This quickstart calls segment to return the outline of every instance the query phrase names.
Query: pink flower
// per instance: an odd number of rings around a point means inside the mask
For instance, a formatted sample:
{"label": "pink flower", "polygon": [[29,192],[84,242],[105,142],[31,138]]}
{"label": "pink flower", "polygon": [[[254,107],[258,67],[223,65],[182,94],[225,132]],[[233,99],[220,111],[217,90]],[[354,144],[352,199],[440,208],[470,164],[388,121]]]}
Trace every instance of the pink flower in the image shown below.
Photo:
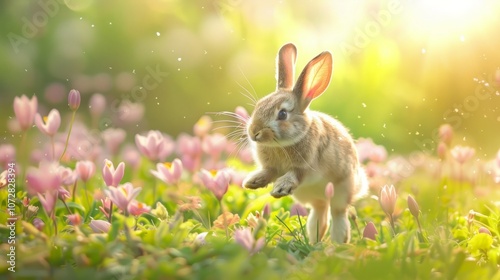
{"label": "pink flower", "polygon": [[220,155],[225,149],[227,145],[227,140],[225,136],[221,134],[217,133],[214,134],[205,136],[202,143],[202,148],[205,153],[215,158],[219,157]]}
{"label": "pink flower", "polygon": [[453,129],[451,125],[447,124],[444,124],[439,127],[439,140],[449,146],[451,144],[453,137]]}
{"label": "pink flower", "polygon": [[92,220],[89,224],[94,233],[105,233],[109,232],[111,225],[109,222],[102,220]]}
{"label": "pink flower", "polygon": [[202,116],[195,124],[193,128],[195,136],[202,137],[206,135],[207,135],[210,130],[212,126],[212,119],[208,116],[204,115],[206,116]]}
{"label": "pink flower", "polygon": [[244,124],[246,124],[248,121],[250,117],[247,111],[244,107],[238,106],[235,109],[235,113],[239,121],[240,121]]}
{"label": "pink flower", "polygon": [[203,183],[216,197],[220,201],[228,189],[230,180],[231,179],[227,171],[223,170],[218,170],[220,171],[215,170],[207,171],[209,170],[202,169],[199,174],[199,177]]}
{"label": "pink flower", "polygon": [[39,166],[39,168],[30,167],[27,172],[26,178],[27,182],[28,192],[33,195],[37,193],[43,193],[50,190],[57,190],[61,184],[61,178],[59,174],[58,167],[57,163],[53,162],[42,161]]}
{"label": "pink flower", "polygon": [[333,183],[330,182],[326,185],[325,190],[325,195],[328,200],[331,200],[333,198],[334,194],[334,187]]}
{"label": "pink flower", "polygon": [[45,225],[45,223],[39,218],[34,218],[32,223],[35,227],[36,228],[40,231],[42,231]]}
{"label": "pink flower", "polygon": [[305,207],[298,203],[295,203],[291,206],[290,211],[290,216],[296,216],[294,215],[303,216],[308,216],[308,211]]}
{"label": "pink flower", "polygon": [[101,199],[102,206],[99,207],[100,211],[109,219],[110,212],[111,208],[111,201],[108,196],[103,199]]}
{"label": "pink flower", "polygon": [[118,128],[109,128],[105,130],[101,133],[101,134],[106,146],[111,153],[111,154],[115,155],[118,151],[120,146],[126,138],[126,134],[125,130]]}
{"label": "pink flower", "polygon": [[79,90],[71,89],[68,95],[68,104],[70,108],[72,111],[76,111],[79,107],[81,102],[81,98]]}
{"label": "pink flower", "polygon": [[137,102],[132,102],[128,100],[123,100],[125,101],[122,101],[118,109],[118,119],[116,120],[118,123],[127,124],[132,124],[136,123],[142,119],[144,115],[145,108],[144,104]]}
{"label": "pink flower", "polygon": [[393,185],[387,186],[389,185],[385,185],[382,189],[379,200],[381,206],[384,212],[389,216],[391,216],[394,212],[397,196],[395,189]]}
{"label": "pink flower", "polygon": [[122,157],[127,166],[131,166],[134,170],[135,169],[140,166],[139,165],[141,160],[141,156],[139,153],[136,148],[131,145],[127,145],[123,150],[122,153]]}
{"label": "pink flower", "polygon": [[74,171],[70,168],[62,166],[58,166],[58,172],[61,180],[61,184],[65,186],[68,186],[73,185],[77,178],[77,175],[75,171]]}
{"label": "pink flower", "polygon": [[94,174],[96,169],[95,165],[92,161],[85,160],[81,161],[77,161],[75,169],[78,176],[82,181],[87,182]]}
{"label": "pink flower", "polygon": [[67,190],[62,186],[60,186],[57,190],[58,198],[63,201],[64,201],[69,198],[71,197],[70,192]]}
{"label": "pink flower", "polygon": [[467,161],[474,157],[475,153],[475,149],[470,147],[465,146],[455,146],[451,151],[452,156],[459,164],[463,164]]}
{"label": "pink flower", "polygon": [[139,202],[135,200],[133,200],[128,206],[128,212],[134,216],[138,216],[144,213],[146,213],[150,212],[151,208],[151,207],[148,206],[141,202]]}
{"label": "pink flower", "polygon": [[378,233],[378,232],[373,222],[368,222],[364,230],[363,231],[363,237],[366,238],[374,240],[376,240],[376,236]]}
{"label": "pink flower", "polygon": [[13,145],[9,144],[2,144],[4,145],[0,145],[0,167],[2,167],[6,169],[7,164],[13,162],[15,158],[16,152],[15,148]]}
{"label": "pink flower", "polygon": [[172,162],[158,163],[157,165],[157,169],[155,170],[150,170],[151,173],[156,177],[164,182],[168,184],[176,184],[179,180],[182,174],[183,170],[182,162],[178,159],[176,159]]}
{"label": "pink flower", "polygon": [[173,142],[169,137],[165,137],[160,131],[150,130],[146,136],[142,136],[138,134],[135,137],[135,141],[138,148],[141,153],[149,159],[153,161],[159,160],[162,161],[171,154],[174,149],[175,144]]}
{"label": "pink flower", "polygon": [[192,157],[196,157],[201,156],[202,151],[201,144],[201,140],[197,137],[193,137],[189,135],[182,133],[184,134],[180,134],[177,140],[177,146],[178,150],[177,153],[182,156],[184,155],[188,155]]}
{"label": "pink flower", "polygon": [[48,116],[43,117],[43,120],[40,114],[36,114],[35,119],[35,123],[39,130],[43,133],[51,137],[55,135],[60,126],[61,120],[61,118],[58,110],[54,109],[53,109],[49,112]]}
{"label": "pink flower", "polygon": [[245,147],[241,149],[240,150],[238,154],[239,159],[244,163],[250,164],[253,163],[253,153],[251,148],[249,147]]}
{"label": "pink flower", "polygon": [[139,187],[135,189],[131,183],[126,183],[117,187],[111,187],[105,191],[106,194],[110,199],[117,207],[123,211],[127,211],[129,205],[138,195],[142,188]]}
{"label": "pink flower", "polygon": [[89,103],[89,108],[91,115],[95,118],[96,118],[100,117],[106,108],[106,100],[104,96],[102,94],[96,93],[91,96]]}
{"label": "pink flower", "polygon": [[386,148],[380,145],[376,145],[370,138],[364,139],[366,138],[361,138],[356,142],[356,146],[358,153],[358,157],[361,162],[368,160],[375,162],[381,162],[386,160],[387,156]]}
{"label": "pink flower", "polygon": [[208,233],[209,232],[201,232],[203,233],[199,233],[195,238],[194,243],[199,246],[207,245],[206,244],[206,237]]}
{"label": "pink flower", "polygon": [[122,161],[115,170],[113,163],[109,160],[105,158],[105,164],[102,171],[103,174],[103,178],[107,186],[111,186],[115,187],[118,186],[124,175],[124,171],[125,165]]}
{"label": "pink flower", "polygon": [[58,192],[55,190],[49,190],[43,195],[40,193],[37,194],[40,202],[46,212],[48,216],[51,216],[53,212],[57,199]]}
{"label": "pink flower", "polygon": [[257,241],[252,234],[250,229],[249,228],[245,228],[243,229],[239,229],[235,230],[234,236],[235,242],[241,245],[242,246],[252,254],[256,253],[261,250],[264,246],[265,245],[265,241],[264,237],[260,237]]}
{"label": "pink flower", "polygon": [[195,157],[188,155],[183,155],[181,160],[184,168],[192,172],[196,171],[200,167],[201,157]]}
{"label": "pink flower", "polygon": [[38,104],[36,95],[29,99],[23,94],[20,99],[17,95],[14,99],[14,112],[21,129],[24,131],[28,129],[32,126],[37,110]]}
{"label": "pink flower", "polygon": [[80,215],[76,213],[77,214],[72,214],[65,216],[67,217],[70,224],[74,226],[78,226],[81,225],[82,221],[82,219]]}

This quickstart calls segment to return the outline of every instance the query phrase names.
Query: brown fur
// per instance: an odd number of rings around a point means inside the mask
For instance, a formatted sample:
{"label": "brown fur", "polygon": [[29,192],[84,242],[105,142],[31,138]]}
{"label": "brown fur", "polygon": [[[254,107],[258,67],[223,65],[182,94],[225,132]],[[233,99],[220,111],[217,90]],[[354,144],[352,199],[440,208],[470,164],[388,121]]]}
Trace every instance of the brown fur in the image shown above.
{"label": "brown fur", "polygon": [[[346,212],[348,206],[352,201],[353,197],[363,192],[366,187],[366,179],[358,161],[357,152],[351,136],[342,124],[326,114],[309,110],[308,106],[312,99],[320,95],[329,84],[331,72],[331,53],[324,52],[313,59],[305,68],[293,89],[283,89],[278,86],[276,91],[265,97],[258,102],[248,124],[247,130],[249,138],[255,142],[254,156],[260,168],[245,179],[244,186],[253,189],[267,186],[270,182],[275,182],[271,194],[277,198],[292,194],[296,200],[312,207],[307,226],[311,242],[319,241],[326,231],[329,208],[332,219],[331,235],[333,240],[339,242],[348,242],[350,233]],[[290,80],[290,66],[294,64],[294,56],[279,55],[285,53],[293,53],[294,48],[289,44],[282,47],[278,56],[278,85],[281,80]],[[328,182],[333,182],[335,195],[330,201],[325,197],[324,188]],[[278,119],[279,110],[285,110],[288,116],[283,120]]]}

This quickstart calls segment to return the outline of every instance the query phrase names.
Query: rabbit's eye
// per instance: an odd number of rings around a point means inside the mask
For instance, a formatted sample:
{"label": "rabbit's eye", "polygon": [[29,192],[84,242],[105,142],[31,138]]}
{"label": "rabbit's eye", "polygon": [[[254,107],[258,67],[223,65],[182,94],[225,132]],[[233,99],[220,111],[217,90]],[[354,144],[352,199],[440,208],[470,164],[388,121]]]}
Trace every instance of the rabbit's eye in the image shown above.
{"label": "rabbit's eye", "polygon": [[287,111],[285,109],[281,109],[278,113],[278,120],[286,120],[287,118]]}

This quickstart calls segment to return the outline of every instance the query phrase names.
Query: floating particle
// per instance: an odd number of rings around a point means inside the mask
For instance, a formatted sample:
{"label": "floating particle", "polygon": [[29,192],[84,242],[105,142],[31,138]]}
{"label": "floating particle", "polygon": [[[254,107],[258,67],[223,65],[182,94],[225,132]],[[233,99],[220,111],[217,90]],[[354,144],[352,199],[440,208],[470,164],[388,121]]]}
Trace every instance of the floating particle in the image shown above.
{"label": "floating particle", "polygon": [[426,53],[426,49],[424,48],[422,48],[421,53],[424,54]]}
{"label": "floating particle", "polygon": [[177,60],[177,61],[181,62],[179,61],[182,61],[182,58],[180,57],[178,57]]}
{"label": "floating particle", "polygon": [[465,39],[464,35],[461,35],[460,37],[460,41],[464,42],[465,40]]}
{"label": "floating particle", "polygon": [[365,103],[362,103],[362,105],[365,109],[367,107]]}
{"label": "floating particle", "polygon": [[162,34],[160,32],[156,32],[156,36],[158,37]]}

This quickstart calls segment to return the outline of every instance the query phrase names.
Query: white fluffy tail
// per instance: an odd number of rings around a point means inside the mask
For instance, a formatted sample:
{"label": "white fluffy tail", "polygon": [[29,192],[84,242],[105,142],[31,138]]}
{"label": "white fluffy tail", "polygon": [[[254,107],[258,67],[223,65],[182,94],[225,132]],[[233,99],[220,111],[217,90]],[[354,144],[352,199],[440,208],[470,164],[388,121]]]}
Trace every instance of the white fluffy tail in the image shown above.
{"label": "white fluffy tail", "polygon": [[356,176],[356,183],[357,189],[352,200],[355,201],[367,195],[369,187],[368,177],[367,179],[366,173],[363,167],[359,166],[358,169],[358,176]]}

